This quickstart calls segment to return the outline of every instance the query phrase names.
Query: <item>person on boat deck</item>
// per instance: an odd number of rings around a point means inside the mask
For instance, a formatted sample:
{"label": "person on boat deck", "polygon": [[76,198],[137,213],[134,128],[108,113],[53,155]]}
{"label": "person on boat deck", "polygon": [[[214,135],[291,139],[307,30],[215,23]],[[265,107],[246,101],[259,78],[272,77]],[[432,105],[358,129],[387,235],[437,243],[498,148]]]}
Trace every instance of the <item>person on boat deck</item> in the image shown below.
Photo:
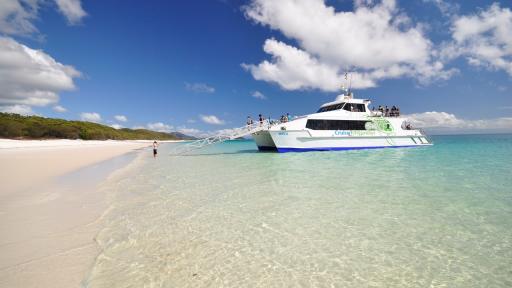
{"label": "person on boat deck", "polygon": [[158,144],[156,140],[155,140],[152,145],[153,147],[153,155],[155,159],[157,155],[157,152]]}
{"label": "person on boat deck", "polygon": [[385,106],[385,117],[389,117],[389,111],[390,113],[388,106]]}
{"label": "person on boat deck", "polygon": [[286,120],[287,122],[291,120],[291,117],[289,113],[286,113]]}
{"label": "person on boat deck", "polygon": [[253,124],[253,121],[251,117],[249,115],[247,118],[247,125],[249,126]]}
{"label": "person on boat deck", "polygon": [[390,116],[393,117],[397,116],[395,114],[396,108],[394,104],[391,108],[390,112]]}
{"label": "person on boat deck", "polygon": [[259,118],[260,126],[264,125],[263,124],[264,119],[262,115],[263,114],[259,114]]}

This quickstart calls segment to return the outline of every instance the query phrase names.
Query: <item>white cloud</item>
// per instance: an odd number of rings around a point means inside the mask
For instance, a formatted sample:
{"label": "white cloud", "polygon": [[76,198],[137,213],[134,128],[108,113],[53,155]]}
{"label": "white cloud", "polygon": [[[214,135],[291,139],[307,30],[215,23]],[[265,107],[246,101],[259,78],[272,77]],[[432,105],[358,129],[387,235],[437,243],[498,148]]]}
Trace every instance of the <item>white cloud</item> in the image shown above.
{"label": "white cloud", "polygon": [[192,123],[190,124],[195,123],[196,123],[196,120],[194,119],[189,119],[188,118],[187,123]]}
{"label": "white cloud", "polygon": [[66,17],[68,21],[71,25],[79,23],[87,14],[83,9],[81,5],[81,1],[79,0],[55,0],[56,3],[60,12]]}
{"label": "white cloud", "polygon": [[[343,80],[343,73],[339,74],[336,66],[323,63],[309,54],[307,52],[273,39],[266,39],[264,46],[264,51],[272,56],[272,61],[265,60],[257,65],[242,64],[242,67],[251,72],[251,73],[256,80],[260,80],[277,83],[285,90],[291,90],[315,88],[328,91],[334,91],[340,88]],[[366,85],[370,87],[375,86],[373,82]]]}
{"label": "white cloud", "polygon": [[424,36],[421,25],[413,25],[411,19],[397,8],[394,0],[384,0],[375,5],[373,1],[355,1],[355,10],[351,12],[336,12],[334,8],[327,6],[323,0],[294,1],[290,0],[273,1],[269,0],[253,0],[250,5],[245,6],[244,10],[247,18],[281,32],[287,37],[296,41],[300,47],[295,47],[273,39],[266,39],[264,47],[264,51],[272,56],[270,61],[266,60],[257,65],[241,64],[245,69],[249,70],[255,79],[278,83],[283,88],[289,90],[314,88],[329,91],[336,91],[344,81],[344,70],[354,70],[352,82],[355,88],[375,87],[378,81],[391,78],[413,77],[424,83],[438,79],[448,79],[456,70],[445,71],[443,63],[435,60],[433,53],[434,47],[430,40]]}
{"label": "white cloud", "polygon": [[454,41],[446,45],[441,54],[448,59],[452,59],[461,56],[465,57],[470,65],[484,67],[495,70],[504,70],[512,77],[512,11],[508,8],[501,8],[498,3],[494,3],[486,10],[479,11],[477,14],[456,17],[452,24],[451,30]]}
{"label": "white cloud", "polygon": [[457,118],[456,115],[445,112],[440,112],[432,111],[428,112],[405,115],[413,125],[413,126],[421,128],[428,128],[439,131],[471,131],[475,132],[496,131],[512,131],[512,117],[504,117],[492,119],[469,120]]}
{"label": "white cloud", "polygon": [[185,82],[185,86],[186,90],[187,90],[198,93],[213,93],[215,92],[215,88],[204,83],[189,83]]}
{"label": "white cloud", "polygon": [[251,96],[257,99],[261,99],[263,100],[268,98],[262,93],[258,91],[253,91],[255,92],[252,92]]}
{"label": "white cloud", "polygon": [[121,125],[116,123],[112,124],[109,126],[115,129],[120,129],[125,128]]}
{"label": "white cloud", "polygon": [[101,115],[95,112],[85,112],[80,114],[80,117],[82,121],[85,121],[98,123],[102,121]]}
{"label": "white cloud", "polygon": [[67,109],[64,107],[60,105],[57,105],[53,107],[53,110],[57,112],[62,113],[67,112]]}
{"label": "white cloud", "polygon": [[169,125],[165,124],[161,122],[157,122],[153,123],[149,123],[146,125],[146,129],[147,129],[159,132],[164,132],[168,133],[172,131],[173,129],[173,127]]}
{"label": "white cloud", "polygon": [[10,105],[0,106],[0,112],[11,113],[13,113],[23,115],[31,115],[35,114],[30,106],[17,104],[15,105]]}
{"label": "white cloud", "polygon": [[35,0],[2,0],[0,3],[0,33],[8,35],[29,35],[38,31],[36,27],[31,23],[35,18],[36,20],[39,7],[39,1]]}
{"label": "white cloud", "polygon": [[[44,0],[2,0],[0,3],[0,33],[7,35],[17,35],[26,36],[38,33],[38,29],[34,26],[33,21],[37,19],[40,6],[44,6],[48,1]],[[82,8],[80,0],[54,0],[57,8],[66,18],[71,25],[79,23],[87,14]]]}
{"label": "white cloud", "polygon": [[200,115],[200,119],[204,122],[208,124],[219,125],[224,125],[225,123],[226,122],[222,120],[217,117],[218,116],[212,115]]}
{"label": "white cloud", "polygon": [[126,116],[122,115],[115,115],[114,118],[118,121],[123,122],[127,122],[128,120]]}
{"label": "white cloud", "polygon": [[0,36],[0,105],[13,105],[44,106],[58,102],[59,97],[58,93],[75,89],[75,85],[73,79],[82,75],[73,67],[59,63],[50,56],[42,51],[32,49],[10,38]]}

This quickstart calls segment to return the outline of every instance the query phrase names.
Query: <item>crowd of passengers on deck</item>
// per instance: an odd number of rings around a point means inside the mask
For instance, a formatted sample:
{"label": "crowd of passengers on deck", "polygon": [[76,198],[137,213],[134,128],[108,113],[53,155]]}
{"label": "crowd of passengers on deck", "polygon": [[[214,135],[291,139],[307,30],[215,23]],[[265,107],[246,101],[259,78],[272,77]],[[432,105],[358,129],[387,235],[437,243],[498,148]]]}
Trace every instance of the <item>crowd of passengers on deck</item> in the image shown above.
{"label": "crowd of passengers on deck", "polygon": [[390,108],[387,107],[389,106],[385,106],[379,105],[378,109],[376,111],[375,107],[372,107],[372,112],[376,113],[378,110],[380,113],[380,115],[387,117],[399,117],[400,115],[400,108],[394,105]]}
{"label": "crowd of passengers on deck", "polygon": [[[281,123],[285,123],[290,121],[291,119],[291,117],[289,113],[284,114],[286,115],[281,115],[279,121],[277,121],[269,119],[268,120],[261,114],[258,115],[258,120],[261,127],[265,122],[267,122],[272,125],[272,124]],[[251,116],[247,116],[247,120],[246,123],[248,127],[252,126],[254,123],[253,118],[252,120]]]}

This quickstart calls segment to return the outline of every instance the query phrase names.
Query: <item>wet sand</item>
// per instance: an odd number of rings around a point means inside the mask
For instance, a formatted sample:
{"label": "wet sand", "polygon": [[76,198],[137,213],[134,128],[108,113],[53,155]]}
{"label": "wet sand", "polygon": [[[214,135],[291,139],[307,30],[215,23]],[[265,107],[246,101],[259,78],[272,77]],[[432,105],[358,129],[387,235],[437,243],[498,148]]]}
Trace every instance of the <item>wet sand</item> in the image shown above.
{"label": "wet sand", "polygon": [[145,153],[151,158],[151,151],[145,148],[150,146],[151,142],[119,141],[86,141],[74,142],[67,140],[39,141],[18,141],[0,140],[0,287],[79,287],[98,252],[98,248],[94,240],[99,228],[99,219],[108,207],[106,192],[98,189],[98,183],[116,171],[128,166],[138,154]]}

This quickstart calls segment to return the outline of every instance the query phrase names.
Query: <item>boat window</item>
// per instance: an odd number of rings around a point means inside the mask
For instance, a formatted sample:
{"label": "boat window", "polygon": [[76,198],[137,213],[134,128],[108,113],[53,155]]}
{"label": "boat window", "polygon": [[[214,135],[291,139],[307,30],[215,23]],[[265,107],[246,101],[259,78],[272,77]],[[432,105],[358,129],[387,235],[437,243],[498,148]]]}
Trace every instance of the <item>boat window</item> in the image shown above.
{"label": "boat window", "polygon": [[336,104],[323,107],[318,110],[317,113],[326,112],[336,110],[340,110],[342,107],[344,103],[339,103],[341,104]]}
{"label": "boat window", "polygon": [[364,104],[348,103],[343,107],[344,110],[354,112],[366,112],[365,106]]}
{"label": "boat window", "polygon": [[354,112],[366,112],[365,106],[364,104],[350,103],[339,103],[341,104],[336,104],[323,107],[318,110],[317,113],[326,112],[335,110],[339,110],[343,108],[343,110]]}
{"label": "boat window", "polygon": [[369,121],[359,120],[326,120],[308,119],[305,127],[314,130],[365,130],[365,124]]}

